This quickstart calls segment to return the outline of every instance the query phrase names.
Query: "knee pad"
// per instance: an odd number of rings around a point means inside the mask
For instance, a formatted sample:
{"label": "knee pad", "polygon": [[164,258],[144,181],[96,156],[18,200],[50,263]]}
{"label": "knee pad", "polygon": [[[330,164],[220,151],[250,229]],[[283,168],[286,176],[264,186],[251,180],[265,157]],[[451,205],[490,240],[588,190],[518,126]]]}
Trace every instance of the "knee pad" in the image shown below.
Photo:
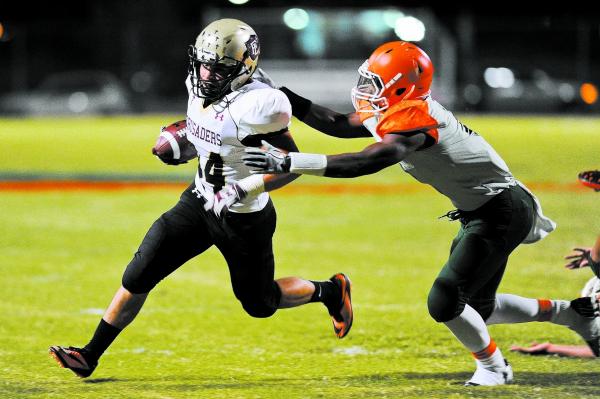
{"label": "knee pad", "polygon": [[281,291],[278,284],[273,280],[270,290],[269,290],[261,295],[248,295],[238,298],[242,304],[245,311],[251,316],[257,318],[266,318],[272,316],[278,308],[281,297]]}
{"label": "knee pad", "polygon": [[451,320],[458,316],[464,310],[465,302],[461,297],[459,289],[453,281],[439,276],[435,281],[430,291],[428,298],[428,309],[431,316],[436,322],[443,322]]}
{"label": "knee pad", "polygon": [[143,267],[141,258],[141,254],[138,250],[135,254],[132,260],[127,267],[122,278],[122,286],[130,292],[134,294],[142,294],[150,292],[156,284],[148,278],[143,278]]}

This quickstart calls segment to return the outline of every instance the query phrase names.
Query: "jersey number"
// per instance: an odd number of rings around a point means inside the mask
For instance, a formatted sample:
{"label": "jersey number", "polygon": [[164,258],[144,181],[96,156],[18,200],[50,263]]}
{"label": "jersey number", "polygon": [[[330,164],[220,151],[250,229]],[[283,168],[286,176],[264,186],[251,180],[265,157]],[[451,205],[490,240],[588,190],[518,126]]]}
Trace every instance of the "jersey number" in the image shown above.
{"label": "jersey number", "polygon": [[214,186],[214,193],[222,189],[225,184],[225,179],[223,175],[223,161],[219,154],[211,152],[207,160],[203,170],[201,164],[199,166],[199,170],[202,176],[206,181]]}

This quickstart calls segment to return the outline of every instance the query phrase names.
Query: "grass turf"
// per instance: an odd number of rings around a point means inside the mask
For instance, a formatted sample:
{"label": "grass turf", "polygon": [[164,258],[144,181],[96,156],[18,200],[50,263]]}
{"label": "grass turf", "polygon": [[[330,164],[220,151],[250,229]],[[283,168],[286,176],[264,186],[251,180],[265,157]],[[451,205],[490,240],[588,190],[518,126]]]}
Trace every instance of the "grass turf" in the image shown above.
{"label": "grass turf", "polygon": [[[278,312],[272,319],[258,320],[247,317],[231,293],[225,263],[214,249],[188,263],[156,288],[136,321],[114,342],[91,379],[81,380],[54,365],[46,353],[48,346],[85,344],[118,285],[122,271],[151,222],[178,199],[177,190],[120,192],[0,192],[0,248],[0,272],[5,300],[0,303],[0,397],[284,398],[343,397],[457,397],[531,398],[598,397],[600,365],[593,360],[530,357],[507,352],[511,343],[549,340],[569,344],[582,343],[570,330],[544,323],[491,327],[492,334],[514,366],[516,385],[468,390],[459,385],[474,371],[471,358],[446,329],[429,319],[425,303],[428,289],[445,258],[457,225],[435,219],[451,207],[447,200],[429,190],[379,195],[273,194],[279,216],[275,242],[277,277],[293,275],[322,280],[339,271],[347,272],[354,282],[355,324],[348,338],[337,341],[324,307],[316,304]],[[87,120],[32,121],[0,120],[2,140],[9,140],[7,156],[0,158],[0,171],[181,173],[175,168],[166,168],[140,153],[153,143],[155,134],[147,132],[176,117]],[[569,182],[580,169],[598,167],[594,152],[600,141],[593,133],[600,123],[592,119],[464,118],[471,127],[480,131],[505,157],[516,176],[525,181]],[[559,229],[540,243],[520,247],[512,257],[500,291],[535,297],[574,297],[592,273],[562,269],[562,257],[574,245],[591,244],[599,226],[598,196],[591,191],[537,192],[546,213],[559,223]],[[330,152],[360,148],[365,142],[328,140],[295,126],[299,143],[308,151]],[[409,181],[398,169],[391,168],[380,175],[362,178],[348,184]],[[75,143],[59,150],[51,145],[58,132],[67,132]],[[295,184],[310,182],[329,183],[324,180],[303,178]],[[75,134],[88,133],[81,148]],[[131,150],[114,153],[120,144]],[[18,132],[23,140],[12,138]],[[113,134],[125,130],[132,134]]]}

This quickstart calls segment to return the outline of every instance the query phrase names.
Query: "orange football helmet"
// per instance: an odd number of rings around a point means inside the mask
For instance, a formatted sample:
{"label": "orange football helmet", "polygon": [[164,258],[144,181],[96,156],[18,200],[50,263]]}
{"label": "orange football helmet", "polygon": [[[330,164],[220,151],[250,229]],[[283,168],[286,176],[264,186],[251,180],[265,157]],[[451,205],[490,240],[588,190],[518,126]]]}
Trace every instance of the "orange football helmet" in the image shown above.
{"label": "orange football helmet", "polygon": [[359,67],[358,71],[360,76],[357,85],[352,90],[351,94],[353,104],[357,112],[365,112],[378,113],[403,100],[423,99],[430,94],[430,87],[434,71],[433,65],[428,55],[416,45],[403,41],[392,41],[384,44],[377,48],[365,62]]}

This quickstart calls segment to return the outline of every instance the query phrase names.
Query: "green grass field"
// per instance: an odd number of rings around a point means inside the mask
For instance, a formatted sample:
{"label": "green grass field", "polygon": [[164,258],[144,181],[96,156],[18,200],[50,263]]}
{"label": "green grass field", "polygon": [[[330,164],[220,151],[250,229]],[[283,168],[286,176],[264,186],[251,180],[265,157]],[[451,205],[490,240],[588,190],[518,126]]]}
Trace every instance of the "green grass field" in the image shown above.
{"label": "green grass field", "polygon": [[[426,306],[427,292],[446,256],[457,225],[436,218],[451,208],[449,201],[429,189],[383,194],[315,194],[273,193],[279,219],[275,240],[276,277],[293,275],[322,280],[339,271],[347,272],[354,284],[355,324],[347,339],[336,339],[326,310],[317,304],[277,312],[270,320],[248,318],[231,293],[225,264],[218,252],[212,249],[187,264],[154,289],[139,317],[113,344],[90,379],[82,380],[55,365],[47,354],[48,345],[85,345],[120,282],[122,272],[152,221],[178,200],[178,189],[108,191],[0,192],[0,272],[3,296],[0,306],[0,397],[173,398],[594,398],[600,396],[600,364],[596,361],[518,355],[508,352],[510,344],[549,340],[567,344],[580,344],[579,336],[567,329],[545,323],[491,327],[491,333],[515,369],[515,384],[504,387],[467,389],[460,384],[473,373],[473,360],[447,330],[430,319]],[[513,255],[500,291],[535,297],[574,298],[591,274],[589,270],[566,271],[561,258],[575,245],[590,245],[600,228],[599,195],[589,190],[565,190],[581,170],[600,167],[600,119],[564,118],[463,117],[464,122],[481,133],[500,151],[519,180],[530,183],[560,183],[563,189],[549,188],[536,191],[546,214],[558,222],[558,230],[539,243],[518,248]],[[0,120],[0,138],[4,143],[0,174],[132,173],[192,179],[194,165],[167,168],[149,154],[160,126],[177,119],[177,115],[138,118],[47,120]],[[358,150],[370,140],[342,141],[319,136],[295,122],[293,134],[304,151],[334,152]],[[341,183],[381,185],[411,182],[396,166],[379,174]],[[293,185],[340,183],[304,176]]]}

